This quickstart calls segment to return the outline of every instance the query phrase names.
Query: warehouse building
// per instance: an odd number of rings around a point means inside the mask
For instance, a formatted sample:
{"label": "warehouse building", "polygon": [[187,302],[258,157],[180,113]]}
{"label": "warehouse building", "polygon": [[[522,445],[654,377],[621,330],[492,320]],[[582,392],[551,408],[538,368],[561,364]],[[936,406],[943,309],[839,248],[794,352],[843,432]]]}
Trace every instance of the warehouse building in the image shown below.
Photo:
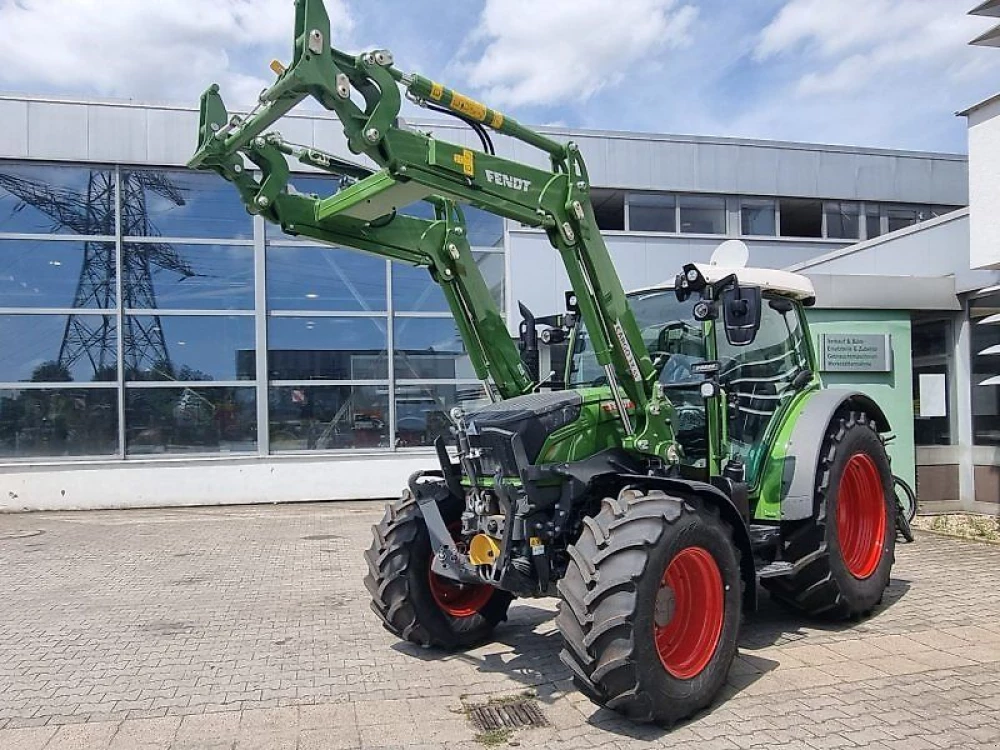
{"label": "warehouse building", "polygon": [[[441,294],[425,271],[295,239],[245,213],[234,190],[223,179],[182,167],[194,148],[197,114],[192,108],[0,96],[0,509],[287,501],[395,496],[408,474],[434,460],[429,445],[447,428],[447,407],[482,397]],[[817,334],[863,330],[885,337],[885,368],[824,374],[830,382],[864,383],[894,403],[894,469],[912,479],[915,442],[922,489],[932,501],[961,505],[981,500],[999,444],[996,387],[979,390],[977,321],[996,304],[987,290],[1000,273],[970,268],[968,162],[965,156],[729,139],[547,129],[556,138],[576,140],[589,164],[595,209],[626,289],[670,279],[685,261],[706,260],[723,239],[740,238],[750,247],[752,265],[796,269],[811,274],[819,292]],[[513,332],[518,300],[539,314],[559,311],[567,284],[557,257],[541,233],[475,210],[468,211],[471,244]],[[292,115],[278,124],[285,140],[345,155],[339,124],[324,114]],[[945,412],[912,401],[923,375],[945,374]],[[474,134],[453,123],[422,122],[440,138],[474,146]],[[293,174],[299,192],[332,193],[336,183],[315,173]],[[499,152],[525,162],[542,160],[516,143],[499,143]],[[940,379],[924,379],[928,399],[940,401]]]}

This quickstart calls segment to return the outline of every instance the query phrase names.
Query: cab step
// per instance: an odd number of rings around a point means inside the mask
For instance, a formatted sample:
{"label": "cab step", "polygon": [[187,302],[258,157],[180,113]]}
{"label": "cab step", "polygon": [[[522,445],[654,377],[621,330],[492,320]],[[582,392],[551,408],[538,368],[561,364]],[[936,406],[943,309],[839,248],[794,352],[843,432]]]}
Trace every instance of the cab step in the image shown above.
{"label": "cab step", "polygon": [[759,579],[780,577],[790,575],[794,572],[794,565],[786,561],[774,561],[762,567],[757,570],[757,575]]}

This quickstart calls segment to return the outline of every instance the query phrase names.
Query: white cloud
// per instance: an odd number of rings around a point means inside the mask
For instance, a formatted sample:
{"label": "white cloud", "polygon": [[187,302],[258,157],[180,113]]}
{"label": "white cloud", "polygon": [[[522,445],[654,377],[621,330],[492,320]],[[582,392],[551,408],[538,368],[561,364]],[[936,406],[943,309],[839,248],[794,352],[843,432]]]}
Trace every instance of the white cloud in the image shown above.
{"label": "white cloud", "polygon": [[692,5],[681,4],[682,0],[568,0],[487,0],[472,42],[486,42],[479,59],[465,62],[464,67],[470,84],[481,91],[490,102],[506,106],[533,105],[554,105],[585,100],[597,92],[618,82],[634,66],[669,49],[686,45],[698,10]]}
{"label": "white cloud", "polygon": [[970,49],[966,43],[983,30],[983,19],[965,16],[964,9],[952,0],[789,0],[771,23],[762,30],[755,51],[755,58],[760,61],[796,54],[805,61],[797,83],[797,93],[804,95],[818,95],[861,90],[878,78],[905,70],[914,75],[929,69],[945,80],[961,80],[968,72],[967,65],[983,51]]}
{"label": "white cloud", "polygon": [[[291,56],[294,6],[291,0],[162,0],[158,2],[133,0],[75,0],[71,2],[52,2],[48,0],[0,0],[0,24],[5,42],[0,47],[0,89],[47,90],[159,101],[190,101],[213,80],[222,83],[224,96],[234,103],[254,102],[259,91],[273,79],[266,67],[269,54],[285,59]],[[327,0],[335,42],[349,35],[354,26],[344,0]],[[240,70],[233,57],[249,51],[256,76]]]}

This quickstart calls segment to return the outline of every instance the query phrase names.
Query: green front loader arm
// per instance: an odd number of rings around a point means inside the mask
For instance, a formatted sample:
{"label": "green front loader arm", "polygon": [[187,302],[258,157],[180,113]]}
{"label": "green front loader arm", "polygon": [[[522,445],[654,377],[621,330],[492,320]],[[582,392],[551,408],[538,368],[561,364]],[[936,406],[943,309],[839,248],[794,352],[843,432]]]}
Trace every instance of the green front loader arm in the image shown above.
{"label": "green front loader arm", "polygon": [[[432,276],[442,285],[477,369],[490,373],[504,398],[531,390],[522,366],[511,359],[515,350],[469,252],[454,203],[466,203],[526,225],[543,229],[564,263],[598,362],[603,366],[626,436],[624,446],[675,463],[678,455],[671,423],[672,409],[657,383],[657,370],[651,360],[594,217],[586,165],[574,143],[561,144],[488,107],[428,79],[398,71],[388,50],[377,50],[355,56],[330,48],[330,22],[321,0],[296,0],[296,24],[293,60],[287,69],[276,63],[277,81],[261,94],[259,106],[245,118],[229,118],[215,85],[203,94],[198,147],[188,166],[216,171],[237,185],[247,209],[281,225],[285,230],[431,268]],[[545,170],[437,139],[398,123],[402,89],[417,104],[432,104],[546,152],[552,168]],[[369,157],[381,170],[364,177],[364,169],[309,148],[296,151],[266,129],[308,95],[339,116],[350,151]],[[360,179],[328,198],[298,196],[287,191],[289,155],[318,168]],[[427,225],[396,215],[396,210],[421,199],[435,203],[439,219]],[[260,180],[245,172],[244,155],[260,168]]]}

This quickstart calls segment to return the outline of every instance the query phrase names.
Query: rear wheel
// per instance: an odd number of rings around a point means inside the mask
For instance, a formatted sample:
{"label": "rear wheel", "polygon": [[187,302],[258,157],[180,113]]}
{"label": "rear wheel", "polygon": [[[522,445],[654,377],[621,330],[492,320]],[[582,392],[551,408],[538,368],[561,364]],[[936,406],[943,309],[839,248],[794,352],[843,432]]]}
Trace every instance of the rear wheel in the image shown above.
{"label": "rear wheel", "polygon": [[[435,573],[431,569],[432,552],[428,531],[415,499],[407,489],[400,500],[388,506],[381,522],[373,527],[374,540],[365,554],[369,569],[364,581],[372,597],[372,608],[389,631],[399,637],[425,647],[433,646],[448,649],[468,648],[487,640],[498,623],[506,619],[506,613],[513,596],[486,584],[463,584]],[[462,502],[450,496],[440,508],[444,520],[454,535],[460,526]]]}
{"label": "rear wheel", "polygon": [[558,586],[563,599],[556,622],[565,640],[560,659],[571,668],[575,684],[596,703],[617,711],[634,720],[671,724],[707,706],[724,683],[736,649],[741,613],[741,582],[739,564],[731,530],[712,509],[656,491],[645,493],[626,488],[617,499],[606,499],[596,517],[588,518],[578,542],[570,548],[571,564]]}
{"label": "rear wheel", "polygon": [[850,412],[835,420],[824,444],[817,474],[815,518],[798,524],[787,536],[784,558],[800,567],[794,576],[764,579],[762,583],[774,597],[810,614],[832,618],[856,617],[868,614],[880,601],[888,582],[894,557],[896,520],[896,504],[892,489],[892,477],[888,457],[872,423],[864,413]]}

